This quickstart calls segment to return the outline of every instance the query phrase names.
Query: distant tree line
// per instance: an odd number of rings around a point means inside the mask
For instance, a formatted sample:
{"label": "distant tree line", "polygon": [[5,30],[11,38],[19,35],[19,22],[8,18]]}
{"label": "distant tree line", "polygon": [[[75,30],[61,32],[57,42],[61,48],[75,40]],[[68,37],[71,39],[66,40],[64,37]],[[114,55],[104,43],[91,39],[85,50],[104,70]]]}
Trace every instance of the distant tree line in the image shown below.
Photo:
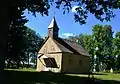
{"label": "distant tree line", "polygon": [[104,67],[106,70],[110,70],[111,68],[115,70],[119,70],[120,68],[120,32],[117,32],[115,35],[115,37],[113,37],[113,33],[112,28],[110,25],[107,25],[103,26],[98,24],[98,25],[93,26],[92,33],[92,35],[82,34],[80,34],[76,36],[70,36],[68,39],[76,42],[86,49],[89,52],[91,61],[91,66],[92,70],[94,68],[94,64],[96,64],[95,67],[96,65],[96,70],[98,71],[102,70],[100,68],[100,65],[104,65]]}
{"label": "distant tree line", "polygon": [[23,67],[21,68],[26,67],[30,67],[30,62],[35,65],[32,67],[36,67],[36,64],[37,54],[42,42],[43,42],[43,38],[41,38],[39,34],[38,34],[33,30],[23,25],[24,26],[21,26],[20,22],[18,26],[15,25],[14,27],[13,25],[10,27],[9,28],[8,40],[7,45],[6,54],[4,58],[5,64],[5,68],[16,68]]}
{"label": "distant tree line", "polygon": [[38,34],[33,30],[24,25],[26,24],[25,23],[29,22],[28,21],[23,14],[24,14],[24,12],[25,8],[23,7],[19,7],[16,3],[16,6],[15,7],[11,5],[10,5],[8,17],[9,17],[8,22],[8,28],[7,41],[7,45],[5,49],[4,63],[4,67],[7,68],[15,68],[24,67],[28,67],[30,66],[30,62],[31,62],[35,65],[33,66],[36,67],[36,64],[37,54],[40,46],[43,41],[43,37],[42,39],[39,34]]}

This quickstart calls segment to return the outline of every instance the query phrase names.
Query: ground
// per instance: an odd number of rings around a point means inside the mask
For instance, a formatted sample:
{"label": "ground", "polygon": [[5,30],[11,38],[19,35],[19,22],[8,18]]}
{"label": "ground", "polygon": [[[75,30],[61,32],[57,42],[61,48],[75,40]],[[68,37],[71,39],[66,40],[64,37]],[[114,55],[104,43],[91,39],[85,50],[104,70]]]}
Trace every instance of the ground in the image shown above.
{"label": "ground", "polygon": [[94,75],[94,79],[90,78],[89,79],[87,74],[62,74],[58,73],[44,72],[36,72],[35,69],[21,69],[17,70],[19,69],[14,70],[10,69],[6,69],[4,70],[5,74],[4,72],[5,76],[5,84],[120,84],[120,74],[116,73],[118,74],[110,73],[95,73]]}

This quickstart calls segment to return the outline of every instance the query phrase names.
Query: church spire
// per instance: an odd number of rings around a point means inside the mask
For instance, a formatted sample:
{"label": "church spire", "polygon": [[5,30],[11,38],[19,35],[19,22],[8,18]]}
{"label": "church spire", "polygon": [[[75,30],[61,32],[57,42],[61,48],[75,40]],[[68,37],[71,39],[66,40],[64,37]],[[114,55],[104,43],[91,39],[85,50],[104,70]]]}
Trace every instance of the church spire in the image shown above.
{"label": "church spire", "polygon": [[48,25],[48,30],[50,28],[54,28],[59,29],[56,22],[55,17],[56,16],[54,16],[49,26]]}
{"label": "church spire", "polygon": [[48,36],[54,38],[54,39],[58,38],[58,33],[59,29],[56,22],[55,17],[56,16],[54,16],[49,26],[48,27]]}

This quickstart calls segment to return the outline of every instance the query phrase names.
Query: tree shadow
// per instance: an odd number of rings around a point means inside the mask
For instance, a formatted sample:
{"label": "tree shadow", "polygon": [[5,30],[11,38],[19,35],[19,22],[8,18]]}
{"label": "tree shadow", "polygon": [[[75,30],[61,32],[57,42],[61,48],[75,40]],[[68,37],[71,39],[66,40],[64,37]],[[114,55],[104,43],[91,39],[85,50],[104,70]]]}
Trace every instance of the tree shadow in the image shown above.
{"label": "tree shadow", "polygon": [[3,84],[120,84],[120,80],[118,83],[118,81],[114,81],[110,80],[111,81],[102,80],[94,79],[86,77],[72,76],[67,75],[59,73],[45,72],[30,72],[20,71],[16,71],[4,70],[5,83]]}
{"label": "tree shadow", "polygon": [[[92,73],[89,74],[95,75],[109,75],[106,73]],[[67,73],[68,74],[77,74],[75,75],[79,74],[78,75],[80,74],[87,75],[90,73]]]}
{"label": "tree shadow", "polygon": [[93,75],[109,75],[106,73],[93,73]]}

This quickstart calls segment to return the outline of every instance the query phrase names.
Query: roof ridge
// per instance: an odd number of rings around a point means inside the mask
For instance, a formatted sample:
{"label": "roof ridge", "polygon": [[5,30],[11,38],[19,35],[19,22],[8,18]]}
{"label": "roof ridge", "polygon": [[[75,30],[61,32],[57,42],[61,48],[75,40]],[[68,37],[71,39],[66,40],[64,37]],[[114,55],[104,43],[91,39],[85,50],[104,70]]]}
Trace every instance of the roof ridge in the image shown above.
{"label": "roof ridge", "polygon": [[68,40],[67,41],[76,43],[76,42],[68,39],[64,39],[64,40]]}
{"label": "roof ridge", "polygon": [[[75,52],[73,53],[81,54],[77,51],[64,41],[65,40],[61,38],[57,38],[60,39],[60,40],[57,40],[57,41],[65,47],[71,51]],[[59,41],[61,40],[63,42],[61,42]],[[67,46],[65,46],[65,45],[66,45]]]}
{"label": "roof ridge", "polygon": [[59,44],[60,45],[56,45],[60,48],[61,52],[63,50],[59,47],[62,46],[67,49],[67,51],[71,52],[72,54],[73,52],[60,43],[55,39],[53,39],[54,42]]}
{"label": "roof ridge", "polygon": [[71,51],[77,54],[79,54],[89,56],[88,50],[87,52],[81,45],[80,45],[73,41],[71,41],[67,39],[65,39],[59,38],[58,41],[60,44],[64,46]]}

